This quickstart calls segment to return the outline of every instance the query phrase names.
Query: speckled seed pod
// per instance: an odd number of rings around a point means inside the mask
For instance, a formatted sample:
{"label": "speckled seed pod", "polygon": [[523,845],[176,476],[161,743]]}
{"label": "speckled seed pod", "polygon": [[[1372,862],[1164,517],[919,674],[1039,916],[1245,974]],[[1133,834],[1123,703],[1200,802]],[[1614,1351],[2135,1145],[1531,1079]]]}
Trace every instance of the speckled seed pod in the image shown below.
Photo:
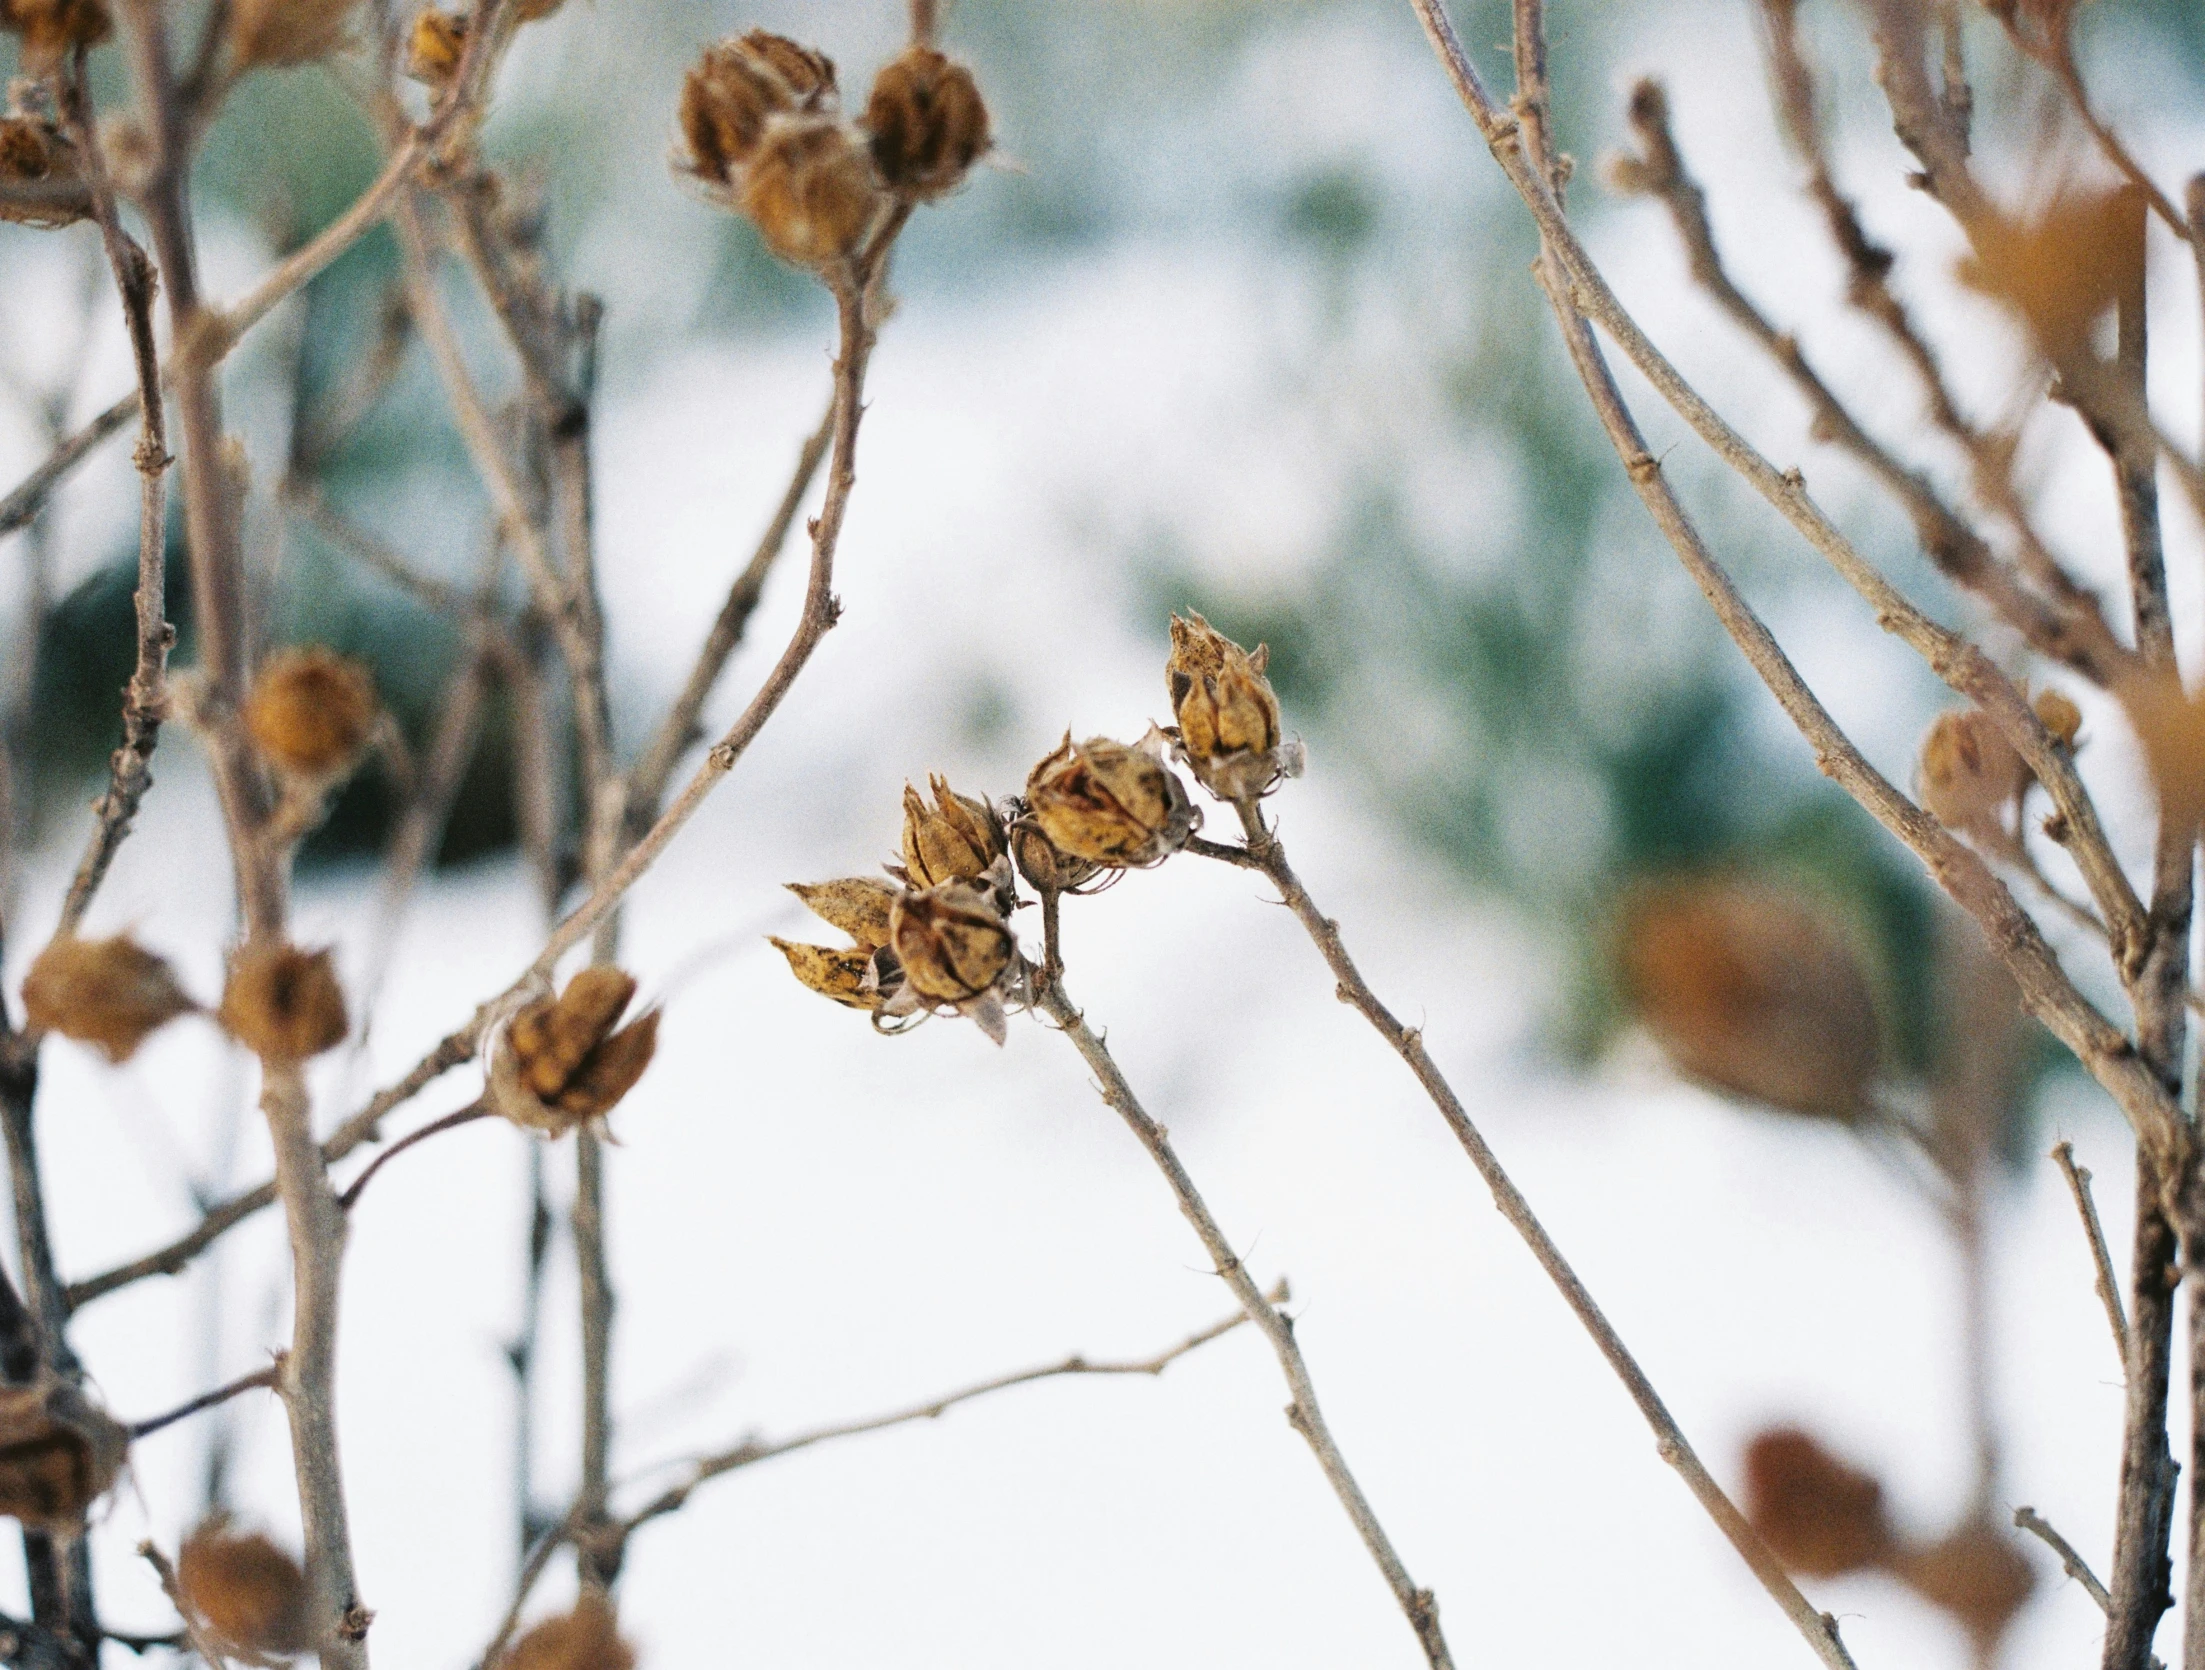
{"label": "speckled seed pod", "polygon": [[348,20],[357,0],[232,0],[229,31],[233,61],[239,69],[303,65],[330,56],[348,42]]}
{"label": "speckled seed pod", "polygon": [[0,119],[0,184],[28,188],[21,197],[0,195],[0,219],[38,229],[55,229],[85,219],[93,212],[89,188],[85,185],[79,153],[71,139],[56,123],[40,115],[20,114]]}
{"label": "speckled seed pod", "polygon": [[497,1670],[634,1670],[635,1652],[618,1633],[617,1620],[609,1603],[602,1597],[584,1594],[570,1612],[544,1619],[524,1634],[498,1660]]}
{"label": "speckled seed pod", "polygon": [[769,120],[763,138],[740,176],[737,201],[772,251],[793,264],[822,271],[855,254],[882,205],[863,151],[849,128],[827,117],[780,117]]}
{"label": "speckled seed pod", "polygon": [[314,1643],[310,1587],[298,1562],[265,1535],[232,1530],[226,1515],[217,1514],[197,1527],[182,1543],[175,1570],[182,1599],[205,1633],[237,1656],[258,1660],[302,1654]]}
{"label": "speckled seed pod", "polygon": [[828,112],[837,95],[833,61],[791,40],[758,29],[708,47],[685,77],[677,115],[685,146],[684,169],[714,187],[728,188],[755,154],[772,116]]}
{"label": "speckled seed pod", "polygon": [[1011,964],[1015,948],[1012,935],[988,900],[979,891],[958,882],[899,896],[893,912],[891,948],[901,964],[910,991],[931,1004],[956,1005],[968,1003],[992,991]]}
{"label": "speckled seed pod", "polygon": [[1066,894],[1078,892],[1100,876],[1113,876],[1120,872],[1059,852],[1027,812],[1016,819],[1009,829],[1009,845],[1018,871],[1038,892]]}
{"label": "speckled seed pod", "polygon": [[440,91],[450,82],[459,66],[467,38],[468,20],[464,15],[431,7],[419,13],[409,34],[406,69],[407,77]]}
{"label": "speckled seed pod", "polygon": [[242,712],[246,728],[262,755],[279,769],[306,777],[324,777],[351,765],[372,733],[379,711],[373,678],[361,664],[319,645],[280,650],[260,669]]}
{"label": "speckled seed pod", "polygon": [[1252,654],[1213,629],[1198,613],[1171,621],[1172,652],[1167,665],[1167,684],[1176,720],[1180,752],[1200,782],[1223,799],[1238,801],[1261,795],[1288,769],[1281,745],[1281,706],[1266,676],[1268,650],[1261,644]]}
{"label": "speckled seed pod", "polygon": [[111,17],[103,0],[0,0],[0,28],[21,38],[20,73],[35,79],[55,72],[74,48],[95,46],[108,39],[112,31]]}
{"label": "speckled seed pod", "polygon": [[659,1012],[651,1009],[625,1027],[614,1030],[636,991],[634,979],[616,968],[588,968],[577,974],[558,998],[533,1004],[513,1016],[494,1054],[490,1079],[491,1101],[497,1111],[520,1124],[555,1137],[605,1115],[635,1086],[654,1054]]}
{"label": "speckled seed pod", "polygon": [[873,963],[873,952],[865,948],[835,948],[795,942],[769,935],[769,942],[782,952],[797,980],[810,990],[843,1005],[868,1012],[878,1011],[883,1001],[883,994],[869,985],[866,977]]}
{"label": "speckled seed pod", "polygon": [[1100,737],[1075,745],[1068,734],[1060,747],[1033,768],[1026,788],[1032,818],[1058,853],[1099,866],[1139,867],[1154,863],[1179,850],[1202,821],[1176,776],[1150,753]]}
{"label": "speckled seed pod", "polygon": [[151,1032],[198,1007],[180,988],[168,963],[124,936],[95,940],[64,938],[51,942],[33,962],[22,987],[26,1013],[31,1025],[99,1048],[113,1064],[127,1061]]}
{"label": "speckled seed pod", "polygon": [[218,1017],[227,1032],[266,1061],[301,1061],[323,1053],[344,1040],[349,1028],[345,1001],[328,949],[309,952],[287,944],[266,943],[246,946],[233,956]]}
{"label": "speckled seed pod", "polygon": [[1800,1576],[1832,1578],[1885,1562],[1894,1550],[1894,1538],[1884,1512],[1880,1483],[1835,1458],[1811,1436],[1794,1428],[1765,1430],[1750,1443],[1745,1456],[1745,1509],[1748,1520],[1787,1569]]}
{"label": "speckled seed pod", "polygon": [[66,1537],[81,1532],[87,1511],[113,1484],[128,1450],[128,1431],[87,1399],[80,1389],[49,1377],[23,1385],[0,1387],[0,1513],[16,1519],[27,1527]]}
{"label": "speckled seed pod", "polygon": [[1972,708],[1944,712],[1932,725],[1921,746],[1917,770],[1918,792],[1923,806],[1948,827],[1968,834],[1994,835],[2003,829],[2005,811],[2016,801],[2029,780],[2028,767],[1985,712]]}
{"label": "speckled seed pod", "polygon": [[900,888],[870,877],[853,877],[817,884],[787,883],[788,888],[818,917],[848,934],[867,952],[889,943],[891,908]]}
{"label": "speckled seed pod", "polygon": [[957,794],[940,775],[930,776],[931,805],[907,784],[903,794],[904,816],[901,843],[904,876],[912,887],[926,888],[957,880],[976,881],[987,875],[1006,851],[1002,822],[986,801]]}
{"label": "speckled seed pod", "polygon": [[884,66],[874,81],[864,118],[874,165],[883,184],[892,192],[917,200],[931,200],[955,188],[991,146],[990,119],[970,71],[929,46],[913,44]]}

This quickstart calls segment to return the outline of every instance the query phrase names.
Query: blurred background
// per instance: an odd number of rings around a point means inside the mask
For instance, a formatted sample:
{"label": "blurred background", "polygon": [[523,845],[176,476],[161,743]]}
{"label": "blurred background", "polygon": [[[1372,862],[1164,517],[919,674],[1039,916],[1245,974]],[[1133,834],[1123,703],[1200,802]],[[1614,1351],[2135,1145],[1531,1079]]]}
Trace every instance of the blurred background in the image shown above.
{"label": "blurred background", "polygon": [[[1262,641],[1310,773],[1271,805],[1318,898],[1380,990],[1426,1037],[1505,1160],[1711,1463],[1727,1482],[1754,1431],[1798,1420],[1882,1479],[1896,1518],[1933,1535],[1962,1511],[1970,1467],[1960,1260],[1902,1150],[1836,1122],[1789,1117],[1681,1084],[1631,1023],[1612,974],[1620,903],[1648,876],[1715,869],[1777,878],[1844,925],[1899,1080],[1937,1070],[1940,910],[1915,865],[1815,771],[1633,499],[1561,356],[1526,223],[1400,0],[958,0],[948,44],[971,61],[996,115],[997,159],[910,228],[878,357],[838,587],[846,607],[782,714],[645,883],[629,912],[624,960],[667,1012],[659,1062],[617,1118],[610,1216],[618,1291],[616,1471],[635,1495],[682,1459],[1063,1355],[1148,1355],[1231,1310],[1170,1200],[1063,1042],[1018,1023],[999,1053],[969,1026],[881,1039],[789,981],[765,933],[805,933],[780,886],[868,870],[893,854],[899,791],[942,770],[966,793],[1014,793],[1066,728],[1130,738],[1166,713],[1162,669],[1170,609]],[[1066,906],[1070,983],[1264,1279],[1292,1277],[1302,1341],[1342,1445],[1419,1581],[1435,1589],[1459,1661],[1803,1663],[1803,1648],[1681,1486],[1412,1083],[1349,1010],[1269,890],[1187,857]],[[1152,1665],[1417,1663],[1415,1644],[1281,1410],[1275,1364],[1253,1333],[1235,1332],[1159,1380],[1062,1381],[721,1480],[637,1541],[622,1611],[649,1664]],[[898,44],[904,15],[890,0],[750,6],[576,0],[522,36],[486,144],[535,184],[548,262],[607,306],[597,424],[600,550],[623,740],[640,746],[818,421],[833,347],[825,293],[676,181],[667,163],[679,76],[707,40],[754,22],[831,53],[856,90]],[[462,1666],[479,1654],[511,1594],[522,1512],[557,1514],[570,1499],[578,1442],[571,1250],[555,1240],[527,1476],[517,1479],[509,1346],[520,1321],[528,1218],[528,1143],[502,1126],[461,1132],[393,1168],[367,1197],[350,1248],[341,1410],[364,1592],[385,1663]],[[1842,306],[1843,277],[1772,122],[1745,0],[1551,6],[1562,145],[1590,242],[1642,324],[1780,464],[1796,463],[1854,536],[1955,623],[1975,621],[1915,549],[1906,526],[1691,287],[1664,216],[1611,197],[1591,165],[1621,137],[1625,89],[1639,73],[1665,82],[1735,273],[1881,430],[1957,481],[1880,338]],[[300,456],[331,503],[428,574],[471,585],[491,524],[424,353],[392,322],[393,244],[380,232],[258,330],[231,363],[229,398],[257,491],[247,514],[269,631],[370,661],[418,745],[463,647],[450,620],[297,519],[273,495]],[[2117,1114],[2039,1039],[2005,1105],[1986,1197],[2001,1518],[2027,1502],[2108,1564],[2121,1374],[2058,1174],[2043,1157],[2060,1136],[2101,1176],[2101,1205],[2124,1270],[2129,1143]],[[15,808],[6,863],[6,979],[44,942],[112,744],[128,664],[135,494],[124,439],[82,468],[37,525],[0,542],[1,661]],[[65,1275],[82,1276],[156,1245],[268,1169],[248,1063],[186,1022],[116,1070],[58,1041],[46,1053],[41,1134]],[[1855,14],[1805,7],[1850,191],[1985,422],[2023,415],[2021,468],[2055,548],[2118,597],[2108,476],[2071,414],[2051,412],[2019,370],[2013,328],[1952,279],[1957,233],[1908,188]],[[540,934],[532,883],[514,849],[510,715],[496,705],[357,1047],[317,1069],[317,1104],[333,1123],[504,983]],[[1652,443],[1734,570],[1863,749],[1904,783],[1942,689],[1626,376]],[[371,178],[379,154],[340,77],[325,68],[259,74],[239,90],[199,174],[210,290],[235,296]],[[144,1416],[261,1362],[286,1337],[288,1269],[279,1223],[256,1219],[185,1274],[88,1307],[80,1353],[125,1416]],[[96,235],[0,226],[0,486],[128,385]],[[296,1538],[288,1440],[264,1397],[142,1444],[96,1537],[104,1607],[114,1628],[168,1628],[169,1612],[134,1553],[216,1503]],[[136,933],[210,996],[230,918],[213,796],[189,738],[171,730],[157,784],[88,927]],[[2106,112],[2164,185],[2205,156],[2205,17],[2189,0],[2103,0],[2082,21]],[[398,799],[370,770],[304,854],[299,936],[331,944],[357,993],[377,961],[377,857]],[[2049,137],[2047,95],[1981,17],[1973,35],[1983,169],[2015,198],[2073,159]],[[1967,1662],[1960,1632],[1873,1577],[1809,1586],[1866,1666]],[[2154,347],[2162,423],[2195,447],[2200,323],[2185,251],[2154,241]],[[2097,1649],[2090,1600],[2031,1545],[2039,1582],[2002,1661],[2079,1663]],[[2114,819],[2149,839],[2134,745],[2083,698],[2087,775]],[[800,565],[778,573],[711,714],[731,714],[796,618]],[[2178,630],[2205,629],[2199,529],[2167,495]],[[379,350],[397,356],[383,400],[331,450],[305,445]],[[1458,28],[1505,87],[1505,5],[1458,7]],[[478,371],[513,386],[492,321],[455,283]],[[2091,991],[2118,1004],[2100,954],[2062,938]],[[464,1074],[425,1095],[400,1130],[473,1094]],[[13,1546],[0,1552],[0,1605],[20,1604]],[[570,1150],[547,1150],[555,1204],[571,1186]],[[119,62],[98,63],[108,97],[127,95]]]}

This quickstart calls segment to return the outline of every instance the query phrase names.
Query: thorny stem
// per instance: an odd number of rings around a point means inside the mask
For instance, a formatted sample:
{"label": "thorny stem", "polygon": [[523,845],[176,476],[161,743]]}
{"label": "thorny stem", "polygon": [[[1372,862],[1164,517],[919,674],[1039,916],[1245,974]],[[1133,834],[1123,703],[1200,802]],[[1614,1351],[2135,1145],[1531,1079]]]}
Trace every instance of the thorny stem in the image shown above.
{"label": "thorny stem", "polygon": [[1366,983],[1346,949],[1336,923],[1322,914],[1290,865],[1284,847],[1251,801],[1239,806],[1249,852],[1311,938],[1338,983],[1338,997],[1355,1008],[1406,1063],[1459,1142],[1492,1195],[1497,1209],[1521,1238],[1626,1389],[1656,1437],[1657,1448],[1764,1587],[1831,1670],[1855,1670],[1832,1616],[1816,1611],[1709,1472],[1651,1382],[1467,1114],[1454,1090],[1429,1056],[1420,1031],[1403,1026]]}
{"label": "thorny stem", "polygon": [[1103,1041],[1090,1028],[1057,982],[1043,989],[1036,1007],[1063,1031],[1097,1077],[1101,1098],[1122,1118],[1153,1159],[1220,1275],[1271,1346],[1293,1396],[1286,1417],[1309,1445],[1327,1479],[1411,1625],[1433,1670],[1451,1670],[1452,1660],[1440,1624],[1433,1592],[1416,1586],[1340,1452],[1323,1417],[1289,1317],[1260,1290],[1216,1222],[1161,1127],[1144,1110]]}

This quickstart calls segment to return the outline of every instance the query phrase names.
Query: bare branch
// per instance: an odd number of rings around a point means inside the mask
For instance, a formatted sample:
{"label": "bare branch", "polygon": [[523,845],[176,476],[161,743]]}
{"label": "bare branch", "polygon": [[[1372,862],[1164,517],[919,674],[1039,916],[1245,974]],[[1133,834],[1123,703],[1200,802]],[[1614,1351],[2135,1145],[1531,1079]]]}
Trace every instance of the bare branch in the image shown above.
{"label": "bare branch", "polygon": [[131,1439],[135,1441],[174,1425],[195,1414],[224,1403],[248,1391],[259,1389],[277,1389],[282,1373],[281,1352],[277,1361],[269,1367],[247,1374],[162,1414],[131,1423],[129,1429]]}
{"label": "bare branch", "polygon": [[2062,1139],[2049,1153],[2065,1178],[2076,1205],[2093,1258],[2096,1289],[2105,1309],[2117,1354],[2124,1364],[2129,1360],[2130,1334],[2110,1253],[2090,1188],[2092,1172],[2075,1164],[2072,1142]]}

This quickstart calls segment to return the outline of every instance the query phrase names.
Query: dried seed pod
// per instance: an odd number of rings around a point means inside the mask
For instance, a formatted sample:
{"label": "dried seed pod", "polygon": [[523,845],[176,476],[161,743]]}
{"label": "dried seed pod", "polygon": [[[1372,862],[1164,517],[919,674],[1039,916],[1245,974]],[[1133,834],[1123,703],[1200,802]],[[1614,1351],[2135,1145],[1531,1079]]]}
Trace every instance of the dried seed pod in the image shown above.
{"label": "dried seed pod", "polygon": [[867,952],[889,943],[890,911],[899,890],[891,884],[867,877],[855,877],[818,884],[787,883],[788,887],[815,915],[848,934]]}
{"label": "dried seed pod", "polygon": [[928,779],[935,803],[931,806],[907,783],[903,799],[905,817],[901,840],[904,879],[915,888],[928,888],[954,880],[977,881],[987,876],[1007,852],[1001,819],[985,801],[956,794],[939,774]]}
{"label": "dried seed pod", "polygon": [[326,58],[348,43],[348,20],[357,0],[232,0],[229,29],[232,60],[239,70],[300,65]]}
{"label": "dried seed pod", "polygon": [[314,1644],[310,1587],[298,1562],[265,1535],[232,1530],[227,1516],[219,1513],[205,1521],[183,1541],[175,1569],[182,1600],[205,1633],[237,1656],[257,1660],[301,1654]]}
{"label": "dried seed pod", "polygon": [[74,48],[96,46],[107,39],[113,29],[105,0],[0,0],[0,29],[21,37],[20,66],[22,75],[36,79],[54,73]]}
{"label": "dried seed pod", "polygon": [[990,117],[970,71],[931,47],[913,43],[880,70],[873,85],[864,118],[875,168],[888,190],[922,201],[937,198],[960,184],[974,163],[991,148]]}
{"label": "dried seed pod", "polygon": [[342,1043],[349,1029],[345,1000],[328,949],[309,952],[283,943],[249,944],[232,957],[218,1018],[227,1032],[266,1061],[302,1061]]}
{"label": "dried seed pod", "polygon": [[124,936],[98,940],[67,938],[54,940],[35,959],[25,979],[22,996],[31,1025],[97,1047],[116,1065],[128,1060],[151,1032],[198,1007],[180,988],[168,963]]}
{"label": "dried seed pod", "polygon": [[1947,826],[1959,832],[1995,837],[2003,832],[2005,810],[2015,803],[2031,778],[2024,761],[1984,712],[1970,708],[1941,713],[1924,738],[1918,761],[1918,792],[1922,805]]}
{"label": "dried seed pod", "polygon": [[512,1017],[493,1054],[489,1088],[492,1107],[514,1122],[556,1138],[608,1113],[634,1086],[654,1056],[659,1012],[651,1009],[619,1031],[614,1029],[637,989],[633,978],[616,969],[597,967],[580,971],[557,999],[534,1003]]}
{"label": "dried seed pod", "polygon": [[371,735],[380,711],[372,677],[362,665],[321,646],[302,646],[279,651],[260,669],[242,710],[246,728],[262,755],[278,768],[305,777],[322,778],[350,766]]}
{"label": "dried seed pod", "polygon": [[2123,186],[2104,191],[2065,191],[2024,222],[1993,213],[1973,217],[1968,226],[1974,251],[1959,263],[1956,274],[1964,284],[1992,297],[2020,318],[2044,354],[2055,362],[2088,350],[2091,330],[2122,294],[2142,283],[2145,258],[2146,198],[2135,187]]}
{"label": "dried seed pod", "polygon": [[1182,847],[1202,820],[1176,776],[1150,752],[1098,737],[1075,746],[1068,733],[1061,745],[1034,768],[1027,783],[1027,797],[1035,823],[1058,853],[1099,866],[1138,867],[1156,863]]}
{"label": "dried seed pod", "polygon": [[992,992],[1014,961],[1015,941],[1002,919],[982,892],[960,882],[899,895],[892,912],[891,948],[900,963],[910,992],[930,1003],[951,1006],[965,1005]]}
{"label": "dried seed pod", "polygon": [[1172,652],[1167,667],[1167,683],[1177,724],[1177,748],[1200,783],[1224,800],[1243,801],[1266,792],[1281,777],[1299,774],[1299,747],[1282,745],[1280,705],[1266,675],[1268,648],[1260,644],[1252,654],[1213,629],[1198,613],[1171,619]]}
{"label": "dried seed pod", "polygon": [[1625,905],[1619,948],[1623,988],[1635,1012],[1681,1075],[1784,1112],[1853,1123],[1873,1117],[1872,1089],[1880,1068],[1882,1031],[1869,977],[1846,934],[1811,897],[1772,882],[1702,877],[1642,886]]}
{"label": "dried seed pod", "polygon": [[418,15],[408,37],[406,73],[410,78],[439,91],[444,88],[456,73],[464,51],[468,29],[468,18],[460,13],[431,7],[424,8]]}
{"label": "dried seed pod", "polygon": [[2059,746],[2072,750],[2078,740],[2082,719],[2080,709],[2073,700],[2058,690],[2049,688],[2037,693],[2031,706],[2037,717]]}
{"label": "dried seed pod", "polygon": [[0,219],[40,229],[59,228],[89,217],[93,208],[78,149],[66,131],[46,115],[26,112],[0,117],[0,188],[19,188],[13,192],[0,189]]}
{"label": "dried seed pod", "polygon": [[1872,1477],[1847,1466],[1801,1430],[1782,1428],[1765,1431],[1753,1439],[1745,1455],[1745,1512],[1750,1523],[1789,1571],[1809,1577],[1833,1577],[1887,1562],[1894,1549],[1894,1537],[1885,1515],[1880,1484]]}
{"label": "dried seed pod", "polygon": [[882,206],[863,149],[850,129],[827,117],[782,116],[770,120],[738,183],[737,201],[772,251],[793,264],[822,271],[855,254]]}
{"label": "dried seed pod", "polygon": [[769,942],[782,952],[796,978],[809,989],[836,1002],[870,1012],[881,1008],[882,993],[867,981],[873,965],[873,953],[865,948],[840,949],[795,942],[769,936]]}
{"label": "dried seed pod", "polygon": [[572,1611],[540,1621],[517,1640],[497,1662],[497,1670],[634,1670],[635,1652],[619,1634],[616,1619],[609,1602],[596,1594],[583,1594]]}
{"label": "dried seed pod", "polygon": [[1066,894],[1078,892],[1100,876],[1114,877],[1122,872],[1064,854],[1053,845],[1028,812],[1022,811],[1009,827],[1009,845],[1019,873],[1039,892]]}
{"label": "dried seed pod", "polygon": [[2123,692],[2125,705],[2143,750],[2165,819],[2195,825],[2205,813],[2205,692],[2193,699],[2171,676],[2142,683]]}
{"label": "dried seed pod", "polygon": [[15,1518],[27,1527],[66,1537],[81,1532],[88,1508],[113,1485],[127,1452],[129,1433],[71,1384],[50,1377],[22,1385],[0,1387],[0,1514]]}
{"label": "dried seed pod", "polygon": [[709,46],[685,77],[677,116],[687,150],[682,167],[716,188],[728,188],[756,152],[771,116],[831,112],[837,94],[833,61],[789,39],[756,29]]}
{"label": "dried seed pod", "polygon": [[2014,1540],[1989,1523],[1971,1522],[1930,1546],[1907,1550],[1892,1562],[1892,1570],[1920,1596],[1958,1621],[1985,1655],[1996,1645],[2035,1588],[2035,1574]]}

